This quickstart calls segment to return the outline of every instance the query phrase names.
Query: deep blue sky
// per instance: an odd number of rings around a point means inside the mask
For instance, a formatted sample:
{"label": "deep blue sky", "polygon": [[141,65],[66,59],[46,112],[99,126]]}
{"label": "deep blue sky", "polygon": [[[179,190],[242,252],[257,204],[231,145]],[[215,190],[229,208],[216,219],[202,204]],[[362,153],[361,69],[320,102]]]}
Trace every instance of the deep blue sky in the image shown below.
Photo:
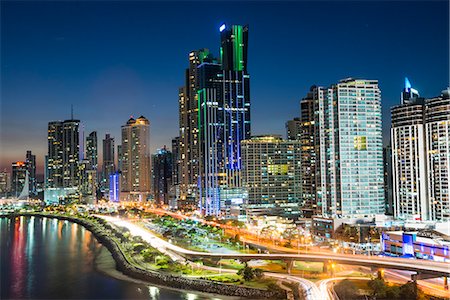
{"label": "deep blue sky", "polygon": [[219,45],[219,27],[221,23],[249,24],[249,70],[251,78],[252,134],[271,133],[285,134],[284,124],[287,120],[299,115],[299,101],[313,84],[328,85],[346,77],[378,79],[382,90],[383,124],[386,142],[389,132],[390,121],[389,108],[398,103],[404,76],[408,76],[414,86],[425,97],[436,96],[449,84],[449,2],[408,2],[404,1],[354,2],[286,2],[282,3],[260,2],[127,2],[116,1],[94,2],[1,2],[1,167],[10,169],[11,161],[24,159],[26,149],[30,149],[37,154],[38,165],[42,166],[47,149],[46,138],[47,121],[70,118],[70,104],[74,104],[75,117],[84,121],[86,135],[96,129],[101,139],[107,131],[116,138],[116,144],[120,143],[120,127],[131,116],[145,115],[151,122],[151,151],[169,143],[178,133],[178,87],[182,85],[189,50],[205,47],[217,54]]}

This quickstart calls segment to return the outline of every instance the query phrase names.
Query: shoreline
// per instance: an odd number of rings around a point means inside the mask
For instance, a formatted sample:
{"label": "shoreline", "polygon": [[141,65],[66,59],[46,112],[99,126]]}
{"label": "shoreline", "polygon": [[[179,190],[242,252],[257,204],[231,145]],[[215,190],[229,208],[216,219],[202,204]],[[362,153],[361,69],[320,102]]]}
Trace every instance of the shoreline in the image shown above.
{"label": "shoreline", "polygon": [[122,273],[115,268],[115,263],[114,259],[108,249],[102,245],[101,249],[94,259],[94,267],[95,271],[110,277],[118,280],[125,281],[136,284],[149,285],[167,290],[171,290],[179,292],[191,292],[203,297],[209,297],[213,296],[215,298],[220,297],[221,300],[241,300],[245,298],[232,296],[228,296],[219,294],[206,293],[198,291],[186,290],[160,285],[158,285],[131,277]]}
{"label": "shoreline", "polygon": [[193,279],[161,272],[151,271],[142,269],[132,264],[128,261],[116,242],[103,232],[97,225],[87,220],[76,217],[52,214],[25,212],[23,213],[17,213],[1,214],[0,218],[7,217],[16,217],[23,216],[28,217],[55,218],[61,220],[66,220],[81,225],[91,232],[98,241],[108,250],[115,262],[115,269],[125,276],[141,282],[149,283],[160,287],[199,292],[219,296],[227,296],[251,299],[286,299],[286,295],[273,291],[220,283],[197,279]]}

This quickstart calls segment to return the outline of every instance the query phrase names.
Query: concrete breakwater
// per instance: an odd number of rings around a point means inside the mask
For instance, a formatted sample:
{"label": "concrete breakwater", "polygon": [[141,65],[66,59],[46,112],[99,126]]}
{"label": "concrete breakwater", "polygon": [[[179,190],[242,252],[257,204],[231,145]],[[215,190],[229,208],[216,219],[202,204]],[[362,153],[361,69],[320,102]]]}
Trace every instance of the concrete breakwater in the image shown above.
{"label": "concrete breakwater", "polygon": [[61,220],[66,220],[81,225],[91,232],[96,238],[102,244],[111,252],[116,264],[116,269],[133,278],[162,286],[166,286],[178,289],[190,290],[216,294],[254,299],[286,299],[286,295],[284,291],[276,290],[265,290],[240,286],[220,283],[199,279],[188,278],[164,272],[160,272],[141,269],[129,262],[122,251],[117,244],[116,241],[103,231],[100,224],[96,224],[89,220],[81,218],[69,216],[43,213],[11,213],[13,214],[0,215],[0,217],[17,217],[22,216],[29,217],[33,216],[38,217],[55,218]]}

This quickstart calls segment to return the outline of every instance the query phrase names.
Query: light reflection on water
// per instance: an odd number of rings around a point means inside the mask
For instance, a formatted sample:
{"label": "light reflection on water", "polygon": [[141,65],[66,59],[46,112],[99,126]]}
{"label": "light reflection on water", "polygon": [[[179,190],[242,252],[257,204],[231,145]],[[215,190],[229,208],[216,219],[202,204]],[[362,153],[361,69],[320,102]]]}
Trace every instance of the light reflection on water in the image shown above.
{"label": "light reflection on water", "polygon": [[95,259],[104,248],[87,229],[81,226],[67,221],[60,221],[56,219],[33,217],[19,217],[14,219],[0,218],[0,244],[1,254],[0,299],[12,298],[17,299],[25,298],[40,299],[148,299],[157,300],[161,299],[176,300],[180,299],[191,300],[214,299],[205,295],[167,289],[116,279],[95,270]]}

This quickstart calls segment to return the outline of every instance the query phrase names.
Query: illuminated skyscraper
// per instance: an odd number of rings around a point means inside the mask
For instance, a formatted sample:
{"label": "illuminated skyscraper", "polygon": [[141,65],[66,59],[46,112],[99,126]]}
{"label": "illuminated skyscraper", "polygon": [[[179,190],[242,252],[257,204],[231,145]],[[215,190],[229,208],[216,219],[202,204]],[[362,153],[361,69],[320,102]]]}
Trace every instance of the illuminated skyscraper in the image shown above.
{"label": "illuminated skyscraper", "polygon": [[11,182],[10,173],[7,172],[6,169],[4,171],[0,172],[0,196],[6,196],[9,191],[10,193]]}
{"label": "illuminated skyscraper", "polygon": [[142,116],[136,119],[130,118],[125,125],[122,126],[122,159],[121,188],[124,195],[128,200],[138,200],[145,201],[148,195],[151,191],[150,178],[151,174],[149,146],[150,141],[149,122],[145,117]]}
{"label": "illuminated skyscraper", "polygon": [[172,153],[166,149],[165,145],[163,148],[158,150],[152,157],[152,161],[153,193],[156,204],[169,205],[169,191],[172,184]]}
{"label": "illuminated skyscraper", "polygon": [[179,175],[180,189],[180,198],[188,200],[187,198],[200,199],[199,207],[202,213],[208,215],[216,215],[226,212],[220,206],[227,203],[229,197],[234,197],[240,193],[241,147],[241,141],[250,137],[250,112],[249,75],[247,71],[248,26],[233,25],[228,28],[225,24],[220,27],[221,44],[219,61],[210,54],[208,49],[193,50],[189,55],[190,67],[186,71],[186,85],[179,89],[180,137],[179,145],[180,161],[180,171]]}
{"label": "illuminated skyscraper", "polygon": [[303,204],[301,208],[303,217],[311,217],[315,214],[322,212],[318,210],[317,202],[318,202],[317,195],[318,177],[316,176],[318,171],[317,165],[318,165],[317,159],[319,150],[318,135],[318,128],[315,122],[316,112],[318,105],[317,89],[316,86],[312,86],[306,96],[300,102],[300,111],[301,113],[299,133],[297,133],[297,137],[301,142],[301,150],[302,162],[301,166],[302,190],[302,196]]}
{"label": "illuminated skyscraper", "polygon": [[243,200],[247,216],[272,215],[282,216],[286,218],[295,219],[302,216],[301,210],[304,205],[301,190],[301,142],[298,140],[283,140],[281,136],[271,135],[266,136],[256,136],[242,142],[242,160],[243,164],[242,175],[243,186],[248,190],[248,199]]}
{"label": "illuminated skyscraper", "polygon": [[35,196],[37,195],[37,188],[36,167],[36,156],[32,154],[32,151],[27,151],[26,154],[26,163],[28,168],[29,180],[29,191],[30,195]]}
{"label": "illuminated skyscraper", "polygon": [[330,217],[352,218],[369,217],[384,213],[383,164],[382,150],[381,97],[377,80],[356,80],[349,77],[328,88],[318,87],[314,88],[313,94],[318,103],[316,117],[318,154],[317,159],[320,177],[320,183],[317,187],[318,205],[322,215]]}
{"label": "illuminated skyscraper", "polygon": [[394,214],[396,218],[429,220],[428,206],[427,183],[426,156],[424,116],[424,99],[420,98],[419,94],[416,90],[412,89],[409,80],[405,78],[405,87],[401,94],[401,105],[391,108],[391,117],[392,121],[391,132],[393,183]]}
{"label": "illuminated skyscraper", "polygon": [[199,131],[198,116],[199,118],[198,95],[197,93],[199,88],[198,77],[198,66],[202,64],[205,58],[210,55],[208,48],[189,52],[189,66],[185,73],[185,86],[179,89],[179,113],[180,145],[179,149],[180,155],[180,196],[186,199],[193,199],[197,198],[200,172],[199,167],[200,160],[199,137],[198,135]]}
{"label": "illuminated skyscraper", "polygon": [[300,118],[294,118],[294,119],[287,121],[285,126],[286,128],[286,135],[288,140],[300,140],[301,134],[301,122]]}
{"label": "illuminated skyscraper", "polygon": [[65,120],[62,124],[62,160],[63,182],[63,187],[68,188],[77,187],[79,183],[78,164],[79,160],[82,155],[80,157],[80,133],[79,129],[80,125],[80,120],[71,119],[69,120]]}
{"label": "illuminated skyscraper", "polygon": [[389,146],[383,148],[383,155],[384,175],[384,179],[385,201],[385,211],[386,215],[394,215],[393,184],[392,151],[391,145],[387,145]]}
{"label": "illuminated skyscraper", "polygon": [[104,190],[108,190],[109,188],[109,179],[111,174],[115,173],[116,169],[115,168],[115,162],[114,164],[115,158],[114,151],[115,147],[114,142],[114,138],[109,135],[111,134],[106,134],[104,139],[103,140],[103,166],[102,171],[103,169],[102,184]]}
{"label": "illuminated skyscraper", "polygon": [[26,180],[26,176],[28,171],[28,167],[26,162],[22,161],[12,162],[12,169],[11,186],[12,196],[17,198],[18,197],[19,197],[23,190],[25,186]]}
{"label": "illuminated skyscraper", "polygon": [[88,159],[90,163],[92,169],[97,170],[98,168],[98,145],[97,132],[93,130],[86,138],[86,159]]}
{"label": "illuminated skyscraper", "polygon": [[425,100],[426,148],[427,157],[426,161],[428,172],[427,181],[428,187],[430,218],[434,220],[446,221],[450,220],[450,87],[442,92],[440,96]]}
{"label": "illuminated skyscraper", "polygon": [[62,121],[54,121],[48,123],[48,146],[47,165],[46,188],[63,188],[63,144],[62,125]]}

